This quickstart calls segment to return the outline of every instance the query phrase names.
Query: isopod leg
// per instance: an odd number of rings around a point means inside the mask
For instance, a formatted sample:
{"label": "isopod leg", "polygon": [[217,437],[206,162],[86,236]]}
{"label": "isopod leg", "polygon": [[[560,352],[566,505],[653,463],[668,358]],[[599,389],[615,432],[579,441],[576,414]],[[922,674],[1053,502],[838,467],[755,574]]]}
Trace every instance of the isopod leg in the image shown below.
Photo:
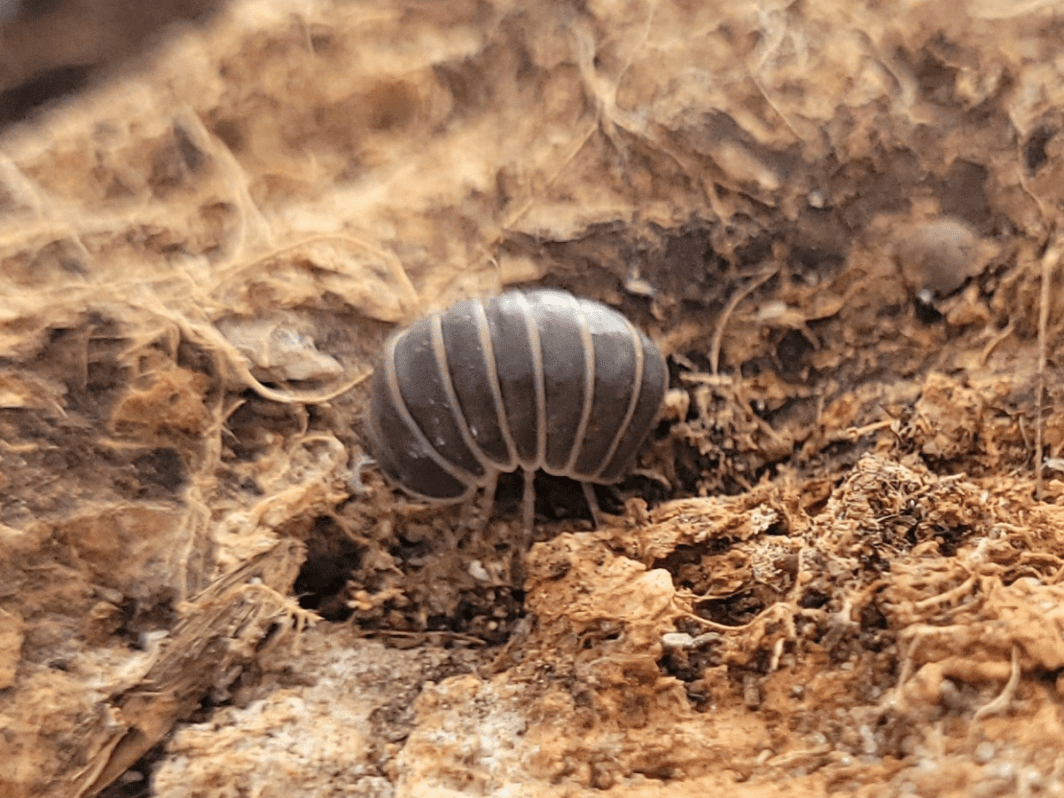
{"label": "isopod leg", "polygon": [[593,485],[588,482],[582,482],[581,484],[586,502],[591,513],[593,528],[597,529],[601,527],[600,518],[600,510],[594,490]]}
{"label": "isopod leg", "polygon": [[493,513],[498,476],[498,472],[492,471],[489,475],[488,480],[482,488],[481,500],[478,513],[482,527],[486,527],[487,523],[490,519]]}
{"label": "isopod leg", "polygon": [[535,501],[534,484],[535,470],[524,470],[524,489],[522,507],[522,528],[517,540],[513,541],[513,546],[510,564],[509,577],[515,585],[523,584],[527,576],[524,564],[524,558],[527,554],[533,542]]}
{"label": "isopod leg", "polygon": [[464,507],[462,513],[462,524],[467,528],[479,534],[485,530],[493,514],[494,500],[498,475],[496,471],[488,474],[487,480],[481,489],[479,498],[470,498]]}
{"label": "isopod leg", "polygon": [[535,500],[534,481],[535,471],[531,470],[524,470],[524,486],[522,507],[523,525],[526,538],[531,543],[534,529],[534,522]]}

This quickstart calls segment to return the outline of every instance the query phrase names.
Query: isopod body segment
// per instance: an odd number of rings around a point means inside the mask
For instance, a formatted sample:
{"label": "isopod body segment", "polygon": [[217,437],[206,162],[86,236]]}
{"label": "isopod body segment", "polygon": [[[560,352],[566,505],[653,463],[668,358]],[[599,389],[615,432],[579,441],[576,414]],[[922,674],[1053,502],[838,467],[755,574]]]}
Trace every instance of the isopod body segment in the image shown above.
{"label": "isopod body segment", "polygon": [[653,342],[619,313],[603,304],[554,289],[510,291],[492,299],[463,301],[444,311],[428,315],[389,339],[373,380],[367,425],[372,451],[385,474],[412,494],[435,501],[459,502],[480,488],[493,492],[498,474],[523,469],[528,477],[539,469],[586,483],[611,483],[622,479],[655,421],[664,400],[668,376],[665,362]]}

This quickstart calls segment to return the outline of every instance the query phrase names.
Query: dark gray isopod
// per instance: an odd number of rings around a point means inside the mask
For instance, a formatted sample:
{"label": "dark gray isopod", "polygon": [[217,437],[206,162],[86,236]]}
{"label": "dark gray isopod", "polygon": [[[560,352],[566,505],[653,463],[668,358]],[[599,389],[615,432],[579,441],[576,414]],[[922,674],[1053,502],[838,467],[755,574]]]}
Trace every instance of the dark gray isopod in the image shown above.
{"label": "dark gray isopod", "polygon": [[531,525],[532,476],[538,469],[585,483],[611,483],[622,479],[655,421],[667,389],[667,368],[655,345],[620,313],[602,304],[551,288],[509,292],[491,299],[462,301],[448,310],[426,316],[389,340],[373,380],[368,421],[370,444],[384,473],[412,494],[435,501],[458,502],[482,487],[489,503],[499,474],[521,469],[526,473],[525,504],[526,525]]}

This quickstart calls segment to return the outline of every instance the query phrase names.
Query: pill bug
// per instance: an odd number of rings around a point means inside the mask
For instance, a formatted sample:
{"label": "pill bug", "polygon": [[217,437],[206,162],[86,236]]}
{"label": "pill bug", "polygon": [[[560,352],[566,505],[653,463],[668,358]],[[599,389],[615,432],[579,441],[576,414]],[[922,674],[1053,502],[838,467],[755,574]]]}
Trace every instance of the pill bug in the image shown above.
{"label": "pill bug", "polygon": [[514,290],[487,300],[467,300],[421,319],[388,340],[372,384],[367,427],[371,448],[384,474],[414,495],[439,502],[460,502],[482,488],[489,508],[499,474],[522,469],[525,475],[524,511],[526,528],[531,528],[533,506],[532,477],[538,469],[582,482],[593,516],[597,508],[589,485],[614,483],[625,475],[661,409],[667,386],[667,366],[654,344],[618,312],[602,304],[555,289]]}

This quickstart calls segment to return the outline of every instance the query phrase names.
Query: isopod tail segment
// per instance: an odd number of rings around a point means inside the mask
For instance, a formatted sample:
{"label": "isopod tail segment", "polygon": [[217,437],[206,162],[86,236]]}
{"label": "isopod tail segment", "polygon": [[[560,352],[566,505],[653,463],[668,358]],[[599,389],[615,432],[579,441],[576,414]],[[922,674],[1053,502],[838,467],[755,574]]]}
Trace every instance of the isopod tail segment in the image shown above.
{"label": "isopod tail segment", "polygon": [[611,484],[623,478],[654,423],[664,401],[668,375],[664,360],[650,339],[613,308],[554,289],[511,291],[487,300],[469,300],[423,318],[389,339],[373,380],[367,426],[371,447],[383,473],[410,493],[430,501],[453,503],[468,500],[477,489],[484,491],[484,518],[490,511],[498,475],[521,469],[525,476],[523,510],[525,529],[531,533],[534,508],[533,476],[537,470],[581,481],[594,518],[598,514],[592,484]]}

